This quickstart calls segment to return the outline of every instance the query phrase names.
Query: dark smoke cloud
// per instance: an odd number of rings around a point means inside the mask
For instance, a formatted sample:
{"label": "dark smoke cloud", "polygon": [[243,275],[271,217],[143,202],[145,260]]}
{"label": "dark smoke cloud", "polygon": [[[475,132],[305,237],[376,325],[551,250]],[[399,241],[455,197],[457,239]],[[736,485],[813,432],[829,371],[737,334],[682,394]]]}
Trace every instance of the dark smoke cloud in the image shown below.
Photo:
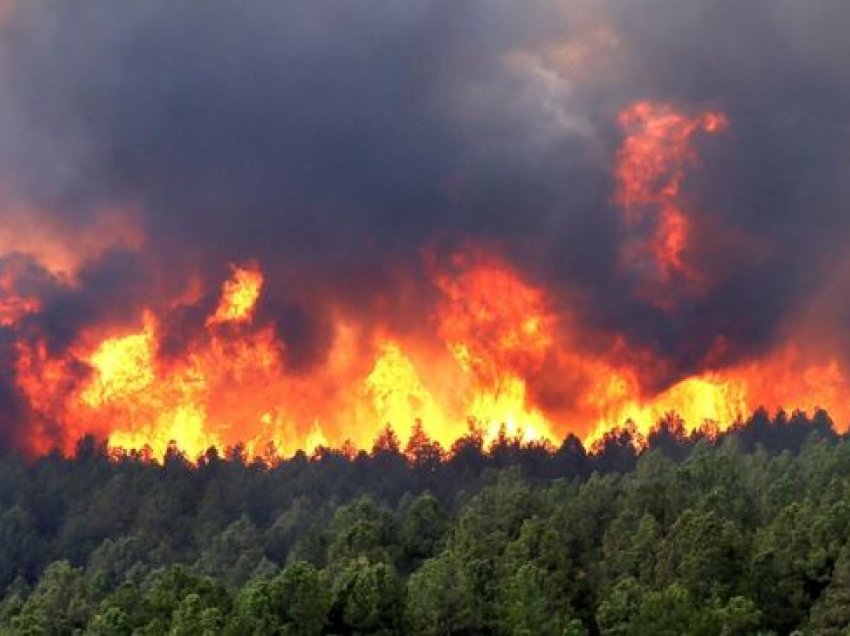
{"label": "dark smoke cloud", "polygon": [[26,318],[24,322],[27,327],[35,330],[42,336],[50,354],[60,354],[71,344],[80,330],[99,324],[125,324],[138,319],[144,308],[156,298],[155,289],[150,283],[150,275],[145,265],[137,254],[124,251],[108,251],[96,260],[86,265],[78,275],[79,280],[72,286],[57,284],[50,294],[41,294],[42,306],[39,312]]}
{"label": "dark smoke cloud", "polygon": [[[364,314],[380,311],[400,325],[423,326],[428,287],[416,285],[423,246],[474,240],[497,245],[528,275],[550,286],[581,320],[603,331],[621,332],[670,358],[670,372],[652,380],[661,385],[700,366],[720,335],[729,342],[726,361],[767,347],[843,256],[850,226],[847,216],[850,116],[847,110],[850,6],[845,2],[679,2],[672,0],[579,3],[433,0],[425,2],[175,2],[113,3],[94,0],[61,3],[27,0],[9,15],[0,38],[0,170],[13,195],[82,219],[101,203],[130,202],[149,236],[149,259],[176,277],[200,267],[210,284],[223,278],[227,262],[256,258],[269,276],[263,314],[275,319],[298,367],[319,359],[328,339],[327,302]],[[730,129],[700,142],[701,168],[690,173],[684,190],[700,212],[698,223],[706,243],[695,256],[717,279],[707,296],[680,299],[672,310],[659,310],[633,293],[633,280],[618,269],[619,215],[612,203],[612,162],[620,136],[615,115],[635,99],[670,101],[688,111],[714,107],[728,114]],[[127,320],[134,303],[114,308],[115,295],[140,298],[154,294],[141,261],[113,253],[82,278],[82,288],[53,295],[40,319],[59,348],[90,320]],[[197,317],[188,312],[171,320],[172,348]]]}

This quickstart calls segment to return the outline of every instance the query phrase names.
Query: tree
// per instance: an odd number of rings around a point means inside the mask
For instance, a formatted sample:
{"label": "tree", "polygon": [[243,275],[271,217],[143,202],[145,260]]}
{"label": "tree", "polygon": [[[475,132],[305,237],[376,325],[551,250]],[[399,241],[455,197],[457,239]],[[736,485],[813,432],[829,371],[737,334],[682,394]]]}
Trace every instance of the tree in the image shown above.
{"label": "tree", "polygon": [[246,516],[242,516],[228,526],[225,530],[210,541],[209,546],[202,554],[195,566],[198,571],[223,582],[231,588],[239,588],[248,580],[262,559],[261,537],[256,528]]}
{"label": "tree", "polygon": [[134,535],[114,539],[108,538],[95,550],[91,553],[86,570],[86,574],[90,581],[96,582],[101,591],[110,591],[125,581],[129,577],[140,581],[152,570],[156,554],[153,544],[147,539]]}
{"label": "tree", "polygon": [[685,588],[675,583],[659,591],[649,591],[642,598],[635,614],[629,625],[628,634],[636,636],[647,634],[652,634],[656,636],[676,636],[692,633],[692,625],[699,620],[699,611]]}
{"label": "tree", "polygon": [[247,460],[243,452],[209,452],[196,467],[173,447],[162,464],[136,454],[106,455],[88,439],[70,459],[54,453],[28,463],[0,456],[0,576],[10,582],[0,603],[0,634],[199,634],[444,633],[665,634],[744,636],[753,633],[842,633],[850,629],[850,486],[850,438],[831,433],[827,417],[760,413],[749,431],[743,423],[726,432],[687,434],[674,418],[648,437],[653,449],[635,445],[636,435],[618,432],[589,456],[574,437],[556,451],[544,445],[524,445],[506,435],[487,454],[477,429],[454,446],[457,454],[416,467],[415,454],[429,443],[423,432],[410,447],[412,463],[389,441],[373,455],[325,448],[310,458],[302,452],[269,466]]}
{"label": "tree", "polygon": [[159,633],[170,630],[177,619],[180,629],[189,629],[189,623],[194,619],[221,617],[228,615],[231,610],[232,602],[224,586],[211,579],[195,574],[183,566],[172,566],[152,573],[146,582],[147,591],[143,599],[145,610],[145,630],[149,633]]}
{"label": "tree", "polygon": [[401,631],[405,602],[404,589],[393,567],[385,563],[371,563],[362,558],[351,563],[338,577],[334,587],[334,599],[331,613],[334,623],[345,631],[352,631],[356,633],[397,633]]}
{"label": "tree", "polygon": [[72,567],[66,560],[51,563],[40,578],[38,584],[23,606],[18,621],[18,627],[40,625],[45,634],[55,635],[72,634],[86,626],[94,608],[88,586],[85,578],[80,570]]}
{"label": "tree", "polygon": [[280,565],[285,565],[288,557],[300,538],[306,535],[316,517],[316,510],[307,497],[299,495],[289,507],[280,514],[269,529],[265,532],[264,538],[263,553],[270,559]]}
{"label": "tree", "polygon": [[208,605],[200,595],[193,592],[186,596],[175,610],[172,618],[170,632],[173,636],[215,636],[221,633],[224,626],[224,617],[220,608]]}
{"label": "tree", "polygon": [[286,569],[281,576],[272,581],[272,593],[282,607],[286,607],[282,621],[291,633],[318,633],[326,621],[332,600],[326,575],[307,563],[299,562]]}
{"label": "tree", "polygon": [[704,610],[691,625],[691,630],[696,634],[708,636],[719,634],[723,636],[746,636],[760,632],[762,625],[762,613],[751,599],[739,596],[734,596],[726,604],[717,604]]}
{"label": "tree", "polygon": [[14,580],[16,576],[30,577],[39,547],[37,542],[38,536],[32,517],[23,509],[17,505],[5,511],[0,516],[0,588],[4,588]]}
{"label": "tree", "polygon": [[603,473],[627,473],[634,469],[638,453],[642,440],[633,422],[629,421],[623,426],[607,432],[592,448],[594,455],[594,466]]}
{"label": "tree", "polygon": [[93,616],[89,624],[87,632],[93,636],[120,636],[126,634],[132,633],[132,625],[130,619],[125,611],[120,608],[113,606],[109,606],[101,610],[98,610]]}
{"label": "tree", "polygon": [[328,619],[331,603],[330,585],[326,574],[307,562],[296,562],[279,575],[270,580],[259,580],[251,582],[242,589],[236,601],[235,611],[227,630],[230,634],[281,634],[305,636],[321,633]]}
{"label": "tree", "polygon": [[399,531],[401,546],[406,559],[415,564],[436,554],[441,545],[449,527],[449,519],[438,500],[429,493],[425,493],[414,500],[403,512]]}
{"label": "tree", "polygon": [[688,510],[679,517],[661,546],[657,567],[658,581],[663,585],[677,584],[683,586],[698,601],[702,602],[716,597],[727,598],[740,580],[742,559],[744,555],[741,532],[730,522],[720,519],[713,511],[699,512]]}
{"label": "tree", "polygon": [[408,625],[412,633],[440,635],[450,633],[476,630],[482,625],[481,618],[474,610],[474,598],[471,583],[462,562],[451,552],[447,551],[432,559],[427,560],[408,580],[408,600],[406,614]]}
{"label": "tree", "polygon": [[409,440],[405,448],[404,453],[416,471],[424,475],[429,475],[435,473],[442,462],[444,453],[439,443],[432,440],[426,435],[421,419],[416,419]]}
{"label": "tree", "polygon": [[831,579],[822,596],[812,609],[808,621],[808,629],[813,633],[821,634],[825,636],[846,634],[850,626],[850,543],[842,549],[834,569]]}
{"label": "tree", "polygon": [[829,582],[830,565],[827,552],[819,541],[812,540],[811,530],[819,515],[809,506],[795,502],[785,508],[765,527],[760,530],[755,538],[747,582],[750,596],[757,601],[770,627],[782,632],[790,631],[802,622],[816,598]]}
{"label": "tree", "polygon": [[632,576],[644,585],[651,585],[655,579],[655,571],[662,538],[660,525],[651,514],[646,513],[638,518],[634,510],[626,510],[614,519],[606,532],[603,540],[604,558],[603,563],[606,576],[613,582],[625,576]]}
{"label": "tree", "polygon": [[387,510],[378,505],[372,497],[364,496],[338,509],[332,521],[330,530],[331,538],[328,550],[328,556],[332,563],[346,563],[353,558],[364,557],[373,562],[380,561],[393,562],[398,546],[396,524],[392,514]]}
{"label": "tree", "polygon": [[644,593],[643,589],[634,577],[626,577],[619,581],[605,593],[596,612],[596,620],[600,633],[604,636],[623,636],[631,633],[631,622],[640,609]]}
{"label": "tree", "polygon": [[561,612],[552,600],[547,574],[531,562],[520,566],[515,573],[504,581],[498,597],[499,632],[509,634],[561,634],[570,624],[572,617]]}
{"label": "tree", "polygon": [[374,457],[383,453],[391,455],[399,455],[401,452],[401,443],[395,431],[388,423],[375,440],[372,451]]}

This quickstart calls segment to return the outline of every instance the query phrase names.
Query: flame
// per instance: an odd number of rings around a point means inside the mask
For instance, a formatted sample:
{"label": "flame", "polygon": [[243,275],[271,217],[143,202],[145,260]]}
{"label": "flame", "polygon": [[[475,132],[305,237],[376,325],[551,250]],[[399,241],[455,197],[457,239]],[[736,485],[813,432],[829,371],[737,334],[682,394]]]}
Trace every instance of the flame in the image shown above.
{"label": "flame", "polygon": [[484,441],[494,439],[503,425],[510,436],[518,436],[526,440],[555,438],[552,427],[543,414],[530,402],[526,387],[527,377],[539,371],[553,344],[554,316],[549,312],[543,292],[523,282],[507,265],[476,251],[469,254],[456,255],[453,260],[454,274],[436,272],[435,283],[444,295],[437,312],[438,334],[466,375],[469,397],[465,404],[465,416],[484,427]]}
{"label": "flame", "polygon": [[[155,456],[162,456],[173,443],[194,458],[210,447],[244,443],[249,454],[263,455],[272,447],[277,455],[328,445],[368,448],[386,424],[392,425],[403,441],[411,436],[418,420],[432,439],[447,447],[474,424],[488,443],[503,432],[526,441],[556,441],[568,431],[584,431],[589,443],[630,419],[643,434],[670,411],[680,414],[692,428],[709,419],[722,429],[758,406],[828,407],[841,416],[850,415],[839,399],[849,387],[839,362],[808,363],[802,349],[789,345],[759,360],[686,378],[655,395],[644,395],[637,355],[619,341],[610,351],[585,351],[566,311],[555,311],[553,300],[499,259],[474,249],[453,258],[449,267],[432,269],[433,282],[441,297],[432,316],[436,338],[426,340],[378,331],[369,336],[364,328],[341,315],[336,318],[336,337],[326,360],[314,370],[300,374],[287,370],[286,351],[271,324],[256,323],[254,308],[260,296],[263,276],[256,264],[234,267],[217,307],[203,323],[203,336],[175,357],[159,354],[161,319],[148,310],[136,330],[115,334],[85,333],[67,355],[49,355],[43,343],[19,344],[17,381],[43,428],[35,428],[33,450],[41,453],[49,449],[50,422],[61,422],[63,449],[70,452],[77,437],[87,431],[103,435],[114,448],[147,448]],[[537,385],[547,373],[565,377],[578,388],[565,404],[549,405],[538,397]]]}
{"label": "flame", "polygon": [[681,191],[686,166],[697,162],[697,157],[691,145],[692,137],[698,133],[714,134],[728,126],[727,118],[719,112],[705,112],[693,117],[686,116],[668,104],[640,101],[626,108],[619,116],[619,124],[626,135],[617,154],[615,172],[617,187],[615,201],[623,211],[625,223],[630,235],[623,257],[628,269],[637,270],[645,283],[642,293],[663,305],[662,294],[676,278],[682,279],[692,288],[701,281],[702,275],[687,258],[693,228]]}
{"label": "flame", "polygon": [[249,321],[260,294],[263,282],[263,275],[254,263],[246,267],[240,268],[232,267],[233,277],[223,284],[221,300],[215,312],[207,321],[207,326],[227,322],[237,323]]}
{"label": "flame", "polygon": [[[362,352],[362,329],[339,318],[335,342],[324,366],[304,376],[287,372],[285,350],[271,325],[255,324],[253,317],[264,277],[256,265],[233,267],[232,277],[223,285],[220,303],[204,323],[205,337],[174,360],[158,354],[160,319],[148,311],[139,330],[98,339],[97,333],[85,336],[72,348],[72,360],[88,368],[88,376],[70,373],[71,361],[49,357],[43,345],[23,346],[18,365],[18,383],[42,419],[63,421],[63,430],[78,432],[86,430],[108,435],[111,446],[130,448],[149,447],[154,455],[163,455],[173,441],[190,456],[200,455],[207,448],[244,442],[253,453],[272,445],[286,454],[316,444],[340,444],[346,440],[366,448],[384,425],[391,424],[402,438],[410,437],[415,421],[426,422],[430,436],[447,446],[466,431],[472,420],[487,440],[495,438],[501,428],[526,440],[556,437],[544,415],[530,403],[523,374],[538,367],[552,342],[541,292],[523,283],[509,269],[493,260],[482,264],[465,264],[456,279],[441,275],[435,283],[445,296],[434,317],[440,339],[439,346],[376,334]],[[513,302],[499,303],[505,293]],[[63,440],[68,451],[74,438]]]}
{"label": "flame", "polygon": [[[526,441],[558,442],[567,432],[581,433],[590,444],[614,427],[631,420],[642,435],[670,412],[678,413],[692,429],[709,421],[720,430],[758,408],[828,408],[841,422],[849,419],[847,374],[839,358],[821,355],[791,337],[760,356],[724,366],[703,363],[702,370],[658,389],[646,379],[674,367],[671,360],[629,342],[625,336],[580,324],[561,298],[527,277],[494,251],[468,243],[443,261],[427,251],[424,266],[434,298],[426,319],[406,331],[325,303],[332,338],[322,358],[307,368],[295,367],[274,323],[264,321],[257,308],[265,291],[266,276],[256,261],[232,266],[213,311],[197,316],[209,291],[198,277],[151,305],[130,325],[97,325],[82,330],[67,348],[53,352],[38,332],[21,327],[25,317],[40,311],[40,298],[23,284],[22,262],[32,259],[59,284],[74,287],[76,274],[91,260],[110,248],[139,249],[145,242],[132,225],[114,221],[121,217],[106,213],[76,233],[47,224],[17,236],[7,227],[0,234],[0,328],[20,336],[15,342],[14,378],[29,415],[26,450],[37,455],[57,446],[68,453],[82,434],[95,433],[115,448],[143,448],[146,456],[162,456],[175,444],[191,458],[210,448],[244,444],[248,454],[273,457],[329,445],[368,449],[388,424],[404,440],[425,434],[446,448],[473,426],[488,444],[503,434]],[[691,144],[695,134],[714,134],[728,125],[724,115],[712,111],[689,117],[667,104],[639,102],[622,111],[619,122],[626,135],[616,157],[616,196],[629,238],[622,263],[638,274],[643,298],[664,308],[678,291],[693,292],[705,279],[692,259],[694,214],[681,190],[687,168],[698,160]],[[194,323],[178,348],[167,346],[171,313],[188,309]]]}
{"label": "flame", "polygon": [[0,326],[12,326],[25,316],[39,311],[42,305],[36,296],[18,292],[17,280],[20,273],[18,267],[4,267],[0,272]]}
{"label": "flame", "polygon": [[455,276],[441,272],[436,273],[435,282],[445,297],[438,310],[438,334],[450,349],[460,365],[471,373],[484,385],[496,385],[504,371],[522,372],[539,368],[552,343],[551,325],[553,318],[547,311],[542,292],[524,283],[505,265],[482,254],[455,256],[453,265],[460,270]]}
{"label": "flame", "polygon": [[[115,248],[138,249],[144,244],[143,236],[125,210],[113,208],[94,211],[89,221],[72,224],[58,221],[40,209],[16,205],[5,208],[0,205],[0,278],[0,327],[12,327],[28,315],[39,313],[42,307],[42,302],[32,284],[25,281],[34,277],[49,278],[73,285],[81,268],[90,261]],[[2,22],[4,5],[0,2],[0,22]]]}
{"label": "flame", "polygon": [[410,426],[417,420],[437,423],[446,422],[449,418],[430,390],[424,385],[414,364],[397,342],[386,342],[381,347],[372,369],[363,382],[364,397],[373,405],[381,420],[396,427],[402,436],[409,437],[411,431]]}

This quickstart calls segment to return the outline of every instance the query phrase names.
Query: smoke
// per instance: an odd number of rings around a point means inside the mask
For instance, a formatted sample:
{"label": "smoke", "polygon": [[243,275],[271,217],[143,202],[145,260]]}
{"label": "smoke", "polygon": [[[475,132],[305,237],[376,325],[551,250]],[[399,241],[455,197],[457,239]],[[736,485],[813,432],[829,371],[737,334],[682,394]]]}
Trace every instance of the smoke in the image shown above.
{"label": "smoke", "polygon": [[[545,288],[561,314],[568,314],[589,349],[609,350],[612,335],[624,337],[631,351],[650,351],[659,363],[645,368],[641,382],[656,392],[692,373],[731,365],[769,350],[803,323],[822,325],[817,339],[845,347],[839,329],[850,308],[842,292],[849,230],[847,172],[850,161],[850,79],[844,67],[850,48],[842,27],[850,20],[850,5],[837,1],[779,1],[764,5],[666,0],[578,3],[430,0],[426,2],[148,2],[131,5],[88,0],[66,3],[30,0],[3,11],[0,42],[0,222],[17,229],[28,225],[65,228],[74,262],[53,269],[26,244],[0,240],[0,263],[28,257],[38,272],[25,294],[39,299],[39,309],[0,333],[0,405],[15,403],[9,340],[37,331],[53,353],[69,347],[79,332],[94,325],[136,325],[144,308],[162,309],[161,356],[180,355],[203,325],[229,264],[257,260],[267,277],[258,314],[274,323],[294,374],[324,363],[334,337],[333,316],[341,313],[403,332],[428,331],[436,293],[422,262],[475,244],[499,253],[530,281]],[[641,294],[639,276],[623,267],[623,251],[630,238],[617,203],[614,164],[624,135],[617,114],[638,100],[664,104],[687,116],[722,112],[729,124],[722,134],[692,138],[693,166],[685,170],[679,192],[691,226],[688,257],[707,282],[696,291],[675,289],[664,304]],[[88,228],[101,237],[103,210],[121,208],[123,222],[145,238],[74,245]],[[202,291],[182,304],[168,300],[196,283]],[[3,416],[21,421],[13,404]]]}

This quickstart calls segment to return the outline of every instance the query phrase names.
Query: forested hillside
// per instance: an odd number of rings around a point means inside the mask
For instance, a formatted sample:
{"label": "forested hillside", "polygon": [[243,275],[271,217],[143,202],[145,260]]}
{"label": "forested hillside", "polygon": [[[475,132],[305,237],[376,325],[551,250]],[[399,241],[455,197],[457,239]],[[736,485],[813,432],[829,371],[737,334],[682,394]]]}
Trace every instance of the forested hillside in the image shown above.
{"label": "forested hillside", "polygon": [[31,463],[10,456],[0,461],[0,582],[6,590],[0,609],[2,634],[351,634],[355,633],[472,634],[726,634],[777,633],[840,634],[850,627],[850,440],[836,434],[826,413],[769,416],[761,410],[725,434],[686,433],[672,416],[644,441],[627,428],[612,433],[589,452],[572,436],[558,449],[501,438],[487,448],[474,432],[446,452],[420,433],[403,449],[390,429],[377,440],[371,453],[324,449],[285,460],[245,458],[238,447],[191,463],[175,449],[160,463],[136,454],[110,454],[91,439],[81,440],[75,457],[48,456]]}

